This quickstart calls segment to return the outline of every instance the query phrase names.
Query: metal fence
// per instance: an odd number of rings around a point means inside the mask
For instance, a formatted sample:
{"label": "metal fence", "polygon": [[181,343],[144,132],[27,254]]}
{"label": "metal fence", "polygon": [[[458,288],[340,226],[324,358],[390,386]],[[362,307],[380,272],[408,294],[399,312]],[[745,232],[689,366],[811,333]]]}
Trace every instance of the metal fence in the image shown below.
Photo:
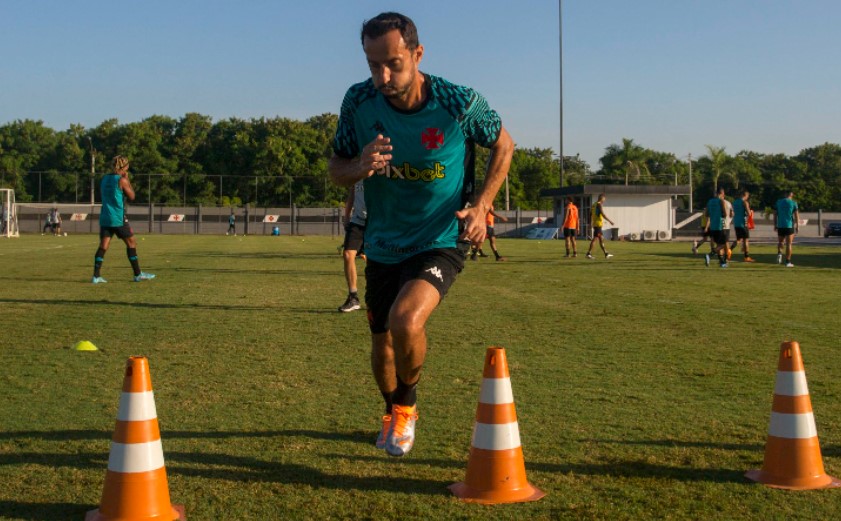
{"label": "metal fence", "polygon": [[[271,235],[273,228],[278,227],[281,235],[321,235],[344,236],[343,208],[300,208],[294,206],[290,207],[240,207],[234,209],[236,234]],[[232,209],[228,207],[182,206],[153,205],[132,205],[125,207],[129,221],[135,233],[164,234],[225,234],[228,230],[228,220]],[[18,222],[21,233],[42,233],[51,209],[56,207],[61,217],[61,231],[68,233],[98,233],[101,205],[77,204],[19,203],[18,207]],[[498,235],[508,237],[523,237],[533,228],[551,224],[551,215],[538,211],[517,211],[496,212],[510,218],[507,223],[497,220],[495,230]]]}

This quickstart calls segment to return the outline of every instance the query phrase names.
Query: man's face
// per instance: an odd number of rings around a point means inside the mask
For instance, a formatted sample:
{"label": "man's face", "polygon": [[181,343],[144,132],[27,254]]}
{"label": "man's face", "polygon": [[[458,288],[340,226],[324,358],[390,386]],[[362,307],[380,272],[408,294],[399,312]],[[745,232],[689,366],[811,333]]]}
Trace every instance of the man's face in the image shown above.
{"label": "man's face", "polygon": [[376,39],[364,38],[363,47],[372,77],[374,85],[385,97],[393,99],[405,99],[416,80],[419,64],[423,55],[423,49],[421,45],[412,50],[408,49],[399,31],[395,29]]}

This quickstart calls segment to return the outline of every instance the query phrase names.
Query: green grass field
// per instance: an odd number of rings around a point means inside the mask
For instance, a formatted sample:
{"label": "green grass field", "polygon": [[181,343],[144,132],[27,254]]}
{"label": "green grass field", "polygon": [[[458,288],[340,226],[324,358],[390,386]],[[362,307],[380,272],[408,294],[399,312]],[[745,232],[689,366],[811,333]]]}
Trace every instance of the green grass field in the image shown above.
{"label": "green grass field", "polygon": [[[794,270],[777,266],[773,246],[754,246],[755,265],[734,262],[730,269],[706,268],[686,243],[610,243],[613,260],[563,259],[563,241],[502,240],[499,245],[509,262],[471,261],[428,325],[430,349],[419,389],[420,417],[416,447],[406,458],[392,459],[373,447],[382,402],[369,371],[369,337],[364,313],[336,313],[345,296],[338,238],[167,236],[142,236],[138,248],[143,269],[159,276],[152,283],[132,284],[123,246],[115,242],[102,269],[108,285],[90,285],[95,236],[31,237],[0,241],[0,308],[3,329],[0,369],[0,519],[79,520],[99,503],[127,356],[148,355],[173,502],[184,503],[190,520],[359,519],[834,519],[841,513],[841,490],[794,492],[775,490],[745,480],[744,472],[762,465],[780,341],[800,341],[827,473],[841,476],[841,356],[838,331],[841,248],[796,247]],[[464,478],[486,347],[506,347],[530,483],[548,492],[541,502],[487,507],[460,503],[445,487]],[[101,351],[80,353],[69,348],[79,340],[91,340]]]}

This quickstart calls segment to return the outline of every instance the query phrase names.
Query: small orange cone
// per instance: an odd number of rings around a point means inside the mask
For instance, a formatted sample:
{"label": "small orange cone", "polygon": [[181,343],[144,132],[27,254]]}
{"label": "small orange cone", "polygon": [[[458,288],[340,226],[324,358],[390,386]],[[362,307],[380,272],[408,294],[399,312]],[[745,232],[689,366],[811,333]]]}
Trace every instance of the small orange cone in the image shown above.
{"label": "small orange cone", "polygon": [[490,504],[536,501],[545,496],[544,492],[529,484],[527,480],[508,366],[504,347],[489,347],[486,352],[480,398],[478,405],[465,481],[447,487],[463,501]]}
{"label": "small orange cone", "polygon": [[147,358],[133,356],[128,359],[111,448],[100,508],[87,513],[84,521],[173,521],[186,519],[183,505],[171,505],[159,429]]}
{"label": "small orange cone", "polygon": [[748,471],[745,477],[775,488],[802,490],[836,487],[841,486],[841,481],[825,473],[809,394],[799,344],[793,341],[781,344],[769,430],[762,469]]}

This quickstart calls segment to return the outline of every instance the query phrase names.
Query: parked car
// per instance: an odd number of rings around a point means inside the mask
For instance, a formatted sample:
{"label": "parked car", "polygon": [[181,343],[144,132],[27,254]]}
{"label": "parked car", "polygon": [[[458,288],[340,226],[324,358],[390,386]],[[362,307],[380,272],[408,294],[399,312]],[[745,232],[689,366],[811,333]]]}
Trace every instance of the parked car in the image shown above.
{"label": "parked car", "polygon": [[841,236],[841,222],[834,222],[826,225],[824,232],[824,237],[827,238],[831,236]]}

